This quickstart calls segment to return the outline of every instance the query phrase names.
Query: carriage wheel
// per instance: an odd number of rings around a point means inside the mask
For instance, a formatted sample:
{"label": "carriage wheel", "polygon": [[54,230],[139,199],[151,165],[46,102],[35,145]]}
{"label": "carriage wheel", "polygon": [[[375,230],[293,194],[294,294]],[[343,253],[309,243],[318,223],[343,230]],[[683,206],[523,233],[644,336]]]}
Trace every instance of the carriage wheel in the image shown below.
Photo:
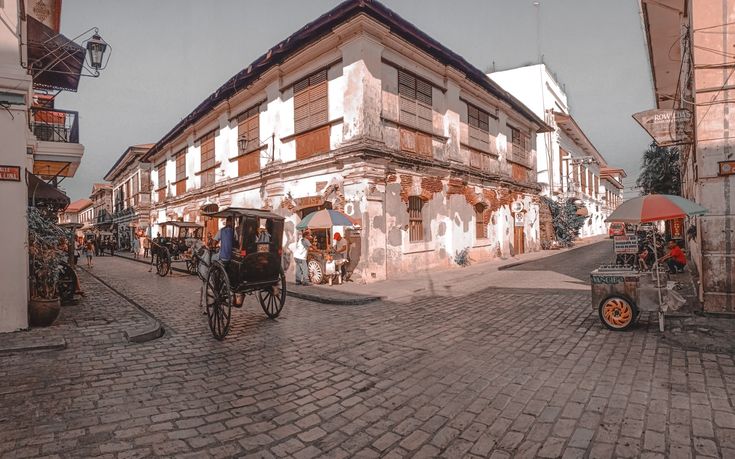
{"label": "carriage wheel", "polygon": [[258,298],[262,308],[266,314],[270,319],[274,319],[278,317],[285,303],[286,293],[286,279],[283,270],[281,269],[278,283],[265,289],[258,291]]}
{"label": "carriage wheel", "polygon": [[171,260],[170,255],[167,249],[163,248],[158,255],[156,265],[157,273],[159,276],[164,277],[169,273],[171,266]]}
{"label": "carriage wheel", "polygon": [[210,268],[206,283],[206,307],[209,325],[211,331],[214,337],[219,340],[223,340],[229,331],[230,325],[232,301],[232,295],[228,278],[224,267],[219,263],[214,263]]}
{"label": "carriage wheel", "polygon": [[308,262],[308,274],[310,281],[315,284],[319,284],[323,283],[324,279],[323,271],[320,262],[313,259]]}
{"label": "carriage wheel", "polygon": [[76,286],[77,275],[73,268],[68,263],[62,263],[62,269],[58,283],[58,293],[62,304],[68,304],[73,303]]}
{"label": "carriage wheel", "polygon": [[637,309],[634,303],[627,298],[621,296],[613,295],[602,300],[599,306],[599,316],[605,326],[609,329],[617,331],[627,330],[632,327],[638,315]]}

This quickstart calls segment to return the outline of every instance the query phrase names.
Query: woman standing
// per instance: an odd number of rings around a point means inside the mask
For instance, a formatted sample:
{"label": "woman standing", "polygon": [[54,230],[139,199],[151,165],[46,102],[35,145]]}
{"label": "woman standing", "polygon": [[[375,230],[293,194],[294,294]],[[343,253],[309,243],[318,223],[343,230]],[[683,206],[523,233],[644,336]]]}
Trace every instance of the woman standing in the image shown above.
{"label": "woman standing", "polygon": [[91,239],[87,241],[85,245],[84,252],[87,261],[87,265],[88,269],[93,267],[93,262],[92,260],[95,253],[95,245],[92,241]]}
{"label": "woman standing", "polygon": [[140,241],[138,236],[139,235],[135,234],[132,241],[131,247],[132,253],[133,251],[134,258],[136,261],[139,257],[140,245]]}

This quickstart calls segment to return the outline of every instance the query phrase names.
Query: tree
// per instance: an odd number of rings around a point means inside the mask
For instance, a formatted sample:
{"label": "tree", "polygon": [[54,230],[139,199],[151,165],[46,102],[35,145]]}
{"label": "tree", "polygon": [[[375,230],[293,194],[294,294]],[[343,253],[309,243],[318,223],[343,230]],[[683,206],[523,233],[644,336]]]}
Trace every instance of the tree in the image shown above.
{"label": "tree", "polygon": [[570,246],[574,240],[579,235],[579,231],[584,225],[585,217],[577,215],[578,208],[572,199],[564,200],[556,202],[544,197],[543,199],[549,207],[552,217],[552,221],[556,238],[556,240],[564,246]]}
{"label": "tree", "polygon": [[641,172],[636,183],[640,190],[642,195],[653,194],[661,194],[680,195],[681,189],[679,151],[677,147],[660,147],[653,142],[643,156]]}

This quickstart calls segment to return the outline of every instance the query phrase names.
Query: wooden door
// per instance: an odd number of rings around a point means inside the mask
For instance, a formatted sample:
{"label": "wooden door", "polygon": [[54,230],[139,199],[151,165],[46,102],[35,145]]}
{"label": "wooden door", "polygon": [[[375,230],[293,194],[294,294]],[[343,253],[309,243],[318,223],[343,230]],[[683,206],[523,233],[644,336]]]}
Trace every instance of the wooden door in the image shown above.
{"label": "wooden door", "polygon": [[525,253],[525,237],[523,232],[524,228],[521,226],[514,226],[514,247],[515,255],[521,254]]}

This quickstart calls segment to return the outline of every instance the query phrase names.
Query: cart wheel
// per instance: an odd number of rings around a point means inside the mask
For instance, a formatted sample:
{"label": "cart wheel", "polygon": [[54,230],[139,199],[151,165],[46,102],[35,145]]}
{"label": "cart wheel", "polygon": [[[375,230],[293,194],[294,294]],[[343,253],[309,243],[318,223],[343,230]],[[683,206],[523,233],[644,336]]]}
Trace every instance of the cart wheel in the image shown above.
{"label": "cart wheel", "polygon": [[159,253],[156,264],[157,272],[158,276],[165,277],[169,273],[171,265],[171,259],[168,250],[164,248]]}
{"label": "cart wheel", "polygon": [[323,283],[324,277],[322,268],[320,262],[313,259],[308,262],[308,273],[310,281],[315,284],[319,284]]}
{"label": "cart wheel", "polygon": [[213,263],[210,268],[206,284],[206,308],[210,330],[217,340],[223,340],[228,333],[230,328],[231,311],[232,303],[232,295],[228,278],[224,266],[220,263]]}
{"label": "cart wheel", "polygon": [[627,330],[633,326],[638,316],[638,311],[633,301],[625,297],[616,295],[612,295],[601,301],[599,307],[599,316],[605,326],[609,329],[617,331]]}
{"label": "cart wheel", "polygon": [[272,286],[258,291],[258,299],[265,313],[270,319],[274,319],[278,317],[285,303],[286,293],[286,279],[283,270],[281,269],[278,282]]}
{"label": "cart wheel", "polygon": [[76,273],[72,267],[66,263],[62,263],[61,267],[62,269],[58,283],[58,293],[62,304],[71,304],[74,300],[74,296],[76,288],[76,283],[77,277]]}

